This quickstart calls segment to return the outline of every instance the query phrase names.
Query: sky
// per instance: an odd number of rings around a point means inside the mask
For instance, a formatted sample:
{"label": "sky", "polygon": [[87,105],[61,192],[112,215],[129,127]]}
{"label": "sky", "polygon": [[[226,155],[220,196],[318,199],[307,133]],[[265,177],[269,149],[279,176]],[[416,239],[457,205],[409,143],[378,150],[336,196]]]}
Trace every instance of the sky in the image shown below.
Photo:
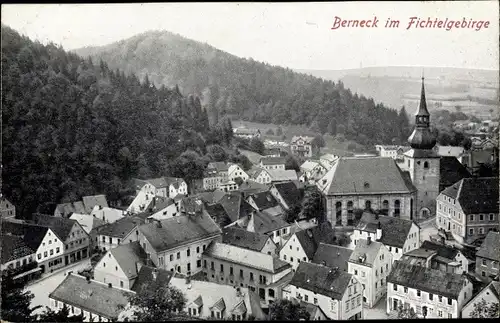
{"label": "sky", "polygon": [[[87,46],[100,46],[124,39],[149,30],[167,30],[191,39],[204,42],[235,55],[294,69],[334,70],[376,66],[409,66],[454,67],[486,69],[499,69],[499,18],[498,1],[444,1],[440,2],[418,2],[264,3],[219,3],[79,4],[20,4],[2,5],[1,21],[22,34],[45,43],[51,41],[69,50]],[[406,28],[410,17],[428,18],[435,19],[489,21],[489,26],[480,30],[470,29]],[[336,17],[345,20],[373,20],[375,16],[379,21],[376,28],[340,28],[331,30]],[[383,28],[388,18],[400,21],[399,28]]]}

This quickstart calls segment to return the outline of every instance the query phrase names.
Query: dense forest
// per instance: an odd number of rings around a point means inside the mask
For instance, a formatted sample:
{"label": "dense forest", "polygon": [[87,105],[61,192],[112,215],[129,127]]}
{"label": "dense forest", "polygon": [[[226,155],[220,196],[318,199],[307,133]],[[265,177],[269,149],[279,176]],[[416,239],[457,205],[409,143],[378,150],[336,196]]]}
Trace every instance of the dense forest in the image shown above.
{"label": "dense forest", "polygon": [[305,124],[318,133],[342,134],[348,139],[363,145],[398,143],[405,143],[410,131],[407,115],[394,109],[389,109],[345,88],[341,82],[336,83],[296,72],[288,69],[237,57],[208,45],[197,42],[166,31],[155,31],[141,34],[125,40],[101,47],[89,47],[76,50],[76,53],[105,61],[111,68],[119,68],[128,73],[135,73],[141,77],[148,74],[152,82],[158,85],[172,86],[177,83],[183,91],[196,94],[202,97],[202,105],[207,108],[210,120],[215,123],[223,116],[228,115],[235,119],[280,124]]}
{"label": "dense forest", "polygon": [[17,206],[17,214],[27,218],[33,211],[52,212],[54,203],[75,201],[86,195],[105,193],[112,202],[127,193],[129,180],[133,177],[166,176],[183,176],[189,180],[199,175],[210,160],[230,159],[236,161],[245,161],[245,157],[231,148],[233,128],[229,119],[221,119],[217,125],[209,126],[207,111],[201,106],[200,99],[191,95],[183,96],[178,88],[156,87],[145,76],[142,81],[133,74],[109,68],[106,63],[84,59],[53,44],[45,45],[22,36],[12,29],[2,25],[2,130],[3,146],[2,193]]}

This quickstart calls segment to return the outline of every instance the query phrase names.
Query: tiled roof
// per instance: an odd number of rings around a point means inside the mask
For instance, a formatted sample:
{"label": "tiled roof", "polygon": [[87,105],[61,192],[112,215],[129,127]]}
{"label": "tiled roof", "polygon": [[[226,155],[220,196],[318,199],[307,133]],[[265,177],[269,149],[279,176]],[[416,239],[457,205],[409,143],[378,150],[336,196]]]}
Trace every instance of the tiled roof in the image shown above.
{"label": "tiled roof", "polygon": [[208,214],[212,217],[219,227],[223,228],[233,222],[226,212],[222,205],[218,203],[211,203],[213,204],[206,203],[205,205],[205,209]]}
{"label": "tiled roof", "polygon": [[485,238],[478,251],[476,256],[479,257],[490,259],[497,261],[500,261],[500,233],[496,232],[490,231]]}
{"label": "tiled roof", "polygon": [[125,307],[129,302],[127,297],[133,293],[121,289],[108,287],[107,285],[93,280],[87,281],[85,277],[72,274],[68,274],[62,282],[48,297],[79,308],[105,317],[109,319],[117,319],[119,315],[123,310],[121,307]]}
{"label": "tiled roof", "polygon": [[464,178],[468,178],[472,176],[465,166],[460,163],[455,157],[441,157],[440,162],[440,171],[439,175],[440,181],[439,190],[441,191],[450,186],[454,184]]}
{"label": "tiled roof", "polygon": [[[148,266],[142,265],[140,269],[136,279],[131,289],[136,292],[140,292],[140,291],[144,286],[148,286],[151,282],[155,282],[162,286],[168,285],[173,276],[173,272],[162,269],[152,267]],[[156,277],[155,279],[154,272],[156,272]]]}
{"label": "tiled roof", "polygon": [[106,224],[98,228],[97,229],[98,234],[112,237],[123,238],[129,233],[137,226],[139,226],[145,222],[144,220],[134,216],[127,216],[115,222]]}
{"label": "tiled roof", "polygon": [[134,213],[139,213],[148,209],[150,204],[153,202],[153,198],[154,196],[143,191],[139,191],[138,193],[132,202],[127,209],[127,211]]}
{"label": "tiled roof", "polygon": [[46,234],[49,229],[48,227],[24,223],[14,222],[2,220],[1,224],[2,236],[9,234],[17,236],[22,237],[26,245],[33,250],[37,250]]}
{"label": "tiled roof", "polygon": [[260,159],[260,163],[263,165],[280,165],[285,164],[285,158],[283,157],[273,157],[265,156],[267,157],[263,157]]}
{"label": "tiled roof", "polygon": [[311,160],[307,160],[301,165],[300,166],[300,170],[306,172],[306,171],[310,171],[314,169],[318,164],[319,166],[319,162]]}
{"label": "tiled roof", "polygon": [[445,156],[450,157],[448,156],[454,157],[458,157],[463,154],[465,150],[463,147],[459,146],[444,146],[436,145],[435,148],[440,156]]}
{"label": "tiled roof", "polygon": [[71,219],[77,221],[87,233],[91,233],[92,229],[96,228],[105,224],[105,222],[89,214],[85,214],[73,213],[70,218]]}
{"label": "tiled roof", "polygon": [[209,216],[203,215],[189,216],[182,215],[163,220],[158,222],[141,225],[139,229],[154,249],[158,252],[167,250],[205,238],[214,237],[221,233],[221,231],[217,225]]}
{"label": "tiled roof", "polygon": [[76,202],[64,203],[56,205],[56,209],[55,213],[60,213],[64,216],[67,216],[72,213],[85,213],[85,209],[84,205],[82,201],[78,201]]}
{"label": "tiled roof", "polygon": [[364,195],[368,194],[395,193],[410,193],[416,191],[416,188],[406,179],[404,174],[393,159],[388,157],[371,157],[367,158],[351,157],[341,157],[319,182],[321,190],[329,195],[342,194],[357,194]]}
{"label": "tiled roof", "polygon": [[395,217],[379,215],[378,220],[373,213],[364,212],[356,229],[375,233],[378,226],[378,222],[380,222],[382,231],[382,237],[378,241],[388,246],[403,248],[405,242],[412,226],[414,222],[410,220],[403,219]]}
{"label": "tiled roof", "polygon": [[252,218],[255,232],[263,234],[277,230],[286,227],[291,225],[288,223],[279,216],[275,216],[269,215],[264,212],[258,212],[258,211],[253,214]]}
{"label": "tiled roof", "polygon": [[247,197],[252,194],[268,191],[269,190],[269,186],[267,184],[263,184],[256,182],[252,180],[247,180],[240,185],[238,190],[243,193],[244,196]]}
{"label": "tiled roof", "polygon": [[319,294],[324,295],[337,300],[341,300],[347,288],[352,277],[352,275],[344,271],[338,270],[318,264],[305,262],[301,262],[298,267],[294,275],[290,284]]}
{"label": "tiled roof", "polygon": [[263,191],[265,192],[255,193],[249,196],[250,199],[250,196],[260,211],[279,205],[279,203],[269,191]]}
{"label": "tiled roof", "polygon": [[498,201],[499,193],[499,182],[498,178],[492,177],[480,177],[478,178],[465,178],[442,191],[442,194],[454,199],[457,199],[465,214],[492,213],[498,213],[499,207]]}
{"label": "tiled roof", "polygon": [[444,258],[453,260],[456,256],[460,250],[454,247],[440,244],[426,240],[427,241],[424,241],[420,247],[420,249],[423,249],[432,250],[436,251],[438,256],[444,257]]}
{"label": "tiled roof", "polygon": [[224,303],[224,298],[221,297],[214,305],[209,308],[211,309],[215,309],[221,312],[225,310],[226,308],[225,301]]}
{"label": "tiled roof", "polygon": [[315,253],[321,242],[326,243],[333,243],[334,239],[334,232],[330,225],[330,228],[327,223],[323,223],[320,225],[312,228],[299,231],[295,233],[295,237],[296,236],[304,251],[309,259],[313,258]]}
{"label": "tiled roof", "polygon": [[449,273],[439,270],[416,265],[408,264],[401,261],[394,261],[392,269],[387,279],[387,282],[404,286],[447,297],[457,299],[467,279],[465,276],[453,273]]}
{"label": "tiled roof", "polygon": [[223,228],[222,239],[223,243],[260,252],[264,247],[267,241],[271,239],[268,235],[261,234],[248,231],[240,228],[233,227]]}
{"label": "tiled roof", "polygon": [[332,268],[337,267],[342,271],[348,271],[348,262],[351,255],[353,251],[351,249],[335,245],[330,244],[320,243],[315,253],[312,261],[313,263],[322,264]]}
{"label": "tiled roof", "polygon": [[212,242],[203,254],[216,259],[220,259],[249,267],[254,268],[272,273],[277,273],[286,268],[290,268],[289,264],[275,257],[255,251],[227,244],[216,242]]}
{"label": "tiled roof", "polygon": [[229,168],[229,164],[228,164],[224,162],[211,162],[207,165],[207,169],[214,169],[218,172],[227,172]]}
{"label": "tiled roof", "polygon": [[289,207],[293,205],[301,202],[302,198],[302,193],[293,182],[287,182],[283,183],[277,183],[273,184],[273,185],[281,196],[285,202]]}
{"label": "tiled roof", "polygon": [[271,169],[268,172],[271,178],[272,183],[273,182],[284,181],[289,181],[298,180],[298,178],[297,174],[295,170],[272,169]]}
{"label": "tiled roof", "polygon": [[[127,213],[126,211],[118,209],[106,207],[103,207],[95,206],[93,212],[92,210],[91,215],[107,223],[112,223],[124,217]],[[135,213],[139,213],[139,212],[138,208]]]}
{"label": "tiled roof", "polygon": [[90,214],[95,206],[98,205],[104,207],[108,207],[108,204],[105,195],[96,195],[92,196],[84,196],[82,199],[85,210],[85,213]]}
{"label": "tiled roof", "polygon": [[36,249],[33,249],[28,246],[22,237],[4,234],[2,234],[2,238],[0,239],[1,261],[2,264],[33,254],[36,252]]}
{"label": "tiled roof", "polygon": [[[368,240],[363,239],[359,239],[349,259],[349,262],[360,264],[371,267],[376,259],[378,255],[379,249],[383,246],[382,243],[374,241],[369,242]],[[360,259],[363,259],[361,263]]]}
{"label": "tiled roof", "polygon": [[232,193],[227,193],[221,198],[217,201],[225,208],[226,212],[233,222],[248,215],[255,210],[250,204],[243,199],[242,195],[238,192],[230,192]]}
{"label": "tiled roof", "polygon": [[54,233],[63,241],[67,238],[73,227],[77,222],[77,221],[66,218],[40,214],[34,214],[32,218],[32,223],[38,225],[45,226],[51,228]]}
{"label": "tiled roof", "polygon": [[144,264],[147,258],[146,253],[138,241],[120,245],[116,247],[109,250],[109,251],[114,257],[125,274],[129,279],[136,277],[138,275],[137,268],[137,263]]}
{"label": "tiled roof", "polygon": [[293,136],[291,140],[291,143],[295,143],[296,142],[300,139],[301,139],[306,143],[311,144],[315,138],[310,136]]}

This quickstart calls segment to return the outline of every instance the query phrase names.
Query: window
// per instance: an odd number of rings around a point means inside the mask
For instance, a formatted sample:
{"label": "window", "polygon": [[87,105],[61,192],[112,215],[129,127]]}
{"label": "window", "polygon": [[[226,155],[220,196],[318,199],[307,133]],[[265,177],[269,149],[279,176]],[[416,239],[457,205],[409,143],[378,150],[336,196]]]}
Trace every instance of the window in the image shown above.
{"label": "window", "polygon": [[47,257],[48,256],[48,252],[46,251],[44,251],[44,257]]}
{"label": "window", "polygon": [[123,288],[124,286],[124,285],[123,281],[120,281],[120,287]]}
{"label": "window", "polygon": [[305,295],[305,301],[308,302],[308,295]]}
{"label": "window", "polygon": [[358,275],[358,271],[356,270],[354,270],[354,275]]}
{"label": "window", "polygon": [[170,261],[173,261],[173,254],[171,254],[169,258],[170,258]]}
{"label": "window", "polygon": [[293,257],[290,257],[290,261],[293,262]]}
{"label": "window", "polygon": [[207,268],[207,262],[205,259],[203,262],[203,268]]}
{"label": "window", "polygon": [[[268,292],[268,296],[273,298],[275,297],[275,293],[274,289],[269,289]],[[307,295],[306,297],[306,302],[307,300]]]}
{"label": "window", "polygon": [[408,288],[406,287],[404,287],[404,293],[408,293]]}
{"label": "window", "polygon": [[489,214],[489,220],[492,221],[494,220],[494,214]]}
{"label": "window", "polygon": [[214,266],[214,262],[212,260],[211,265],[211,270],[215,270]]}
{"label": "window", "polygon": [[379,287],[378,286],[378,283],[376,281],[375,283],[375,288]]}
{"label": "window", "polygon": [[349,311],[349,301],[345,301],[346,312],[347,311]]}
{"label": "window", "polygon": [[233,268],[234,267],[230,266],[230,275],[231,275],[235,274],[233,272]]}
{"label": "window", "polygon": [[393,290],[396,291],[398,290],[398,285],[397,284],[393,284]]}
{"label": "window", "polygon": [[453,299],[449,298],[447,300],[448,305],[452,305],[452,300]]}
{"label": "window", "polygon": [[212,309],[211,313],[211,317],[214,318],[215,317],[214,312]]}
{"label": "window", "polygon": [[400,215],[400,202],[399,200],[395,200],[394,203],[394,216],[395,216],[399,217]]}
{"label": "window", "polygon": [[474,221],[474,216],[472,213],[469,217],[470,222],[471,221]]}
{"label": "window", "polygon": [[250,280],[253,281],[254,279],[253,273],[251,271],[250,273]]}
{"label": "window", "polygon": [[474,234],[474,228],[469,228],[469,234],[472,235]]}
{"label": "window", "polygon": [[59,253],[60,251],[60,247],[57,247],[56,249],[56,253]]}
{"label": "window", "polygon": [[485,277],[486,275],[486,274],[483,270],[482,272],[482,276]]}
{"label": "window", "polygon": [[186,253],[188,258],[190,255],[190,249],[188,248]]}
{"label": "window", "polygon": [[241,270],[240,268],[240,277],[243,278],[244,277],[243,272],[242,268]]}
{"label": "window", "polygon": [[421,291],[419,290],[417,290],[417,296],[420,297],[421,297]]}
{"label": "window", "polygon": [[442,302],[442,298],[444,298],[440,295],[438,295],[438,298],[439,302]]}
{"label": "window", "polygon": [[314,297],[313,302],[316,306],[318,302],[318,300],[319,299],[315,298]]}
{"label": "window", "polygon": [[220,264],[220,272],[223,273],[224,272],[224,268],[223,264]]}
{"label": "window", "polygon": [[363,271],[361,271],[361,277],[365,277],[365,272]]}
{"label": "window", "polygon": [[478,220],[483,221],[484,221],[484,214],[480,214],[479,218],[480,216],[480,219]]}
{"label": "window", "polygon": [[484,234],[484,228],[479,228],[479,234]]}
{"label": "window", "polygon": [[115,267],[115,271],[118,271],[118,267],[116,265]]}
{"label": "window", "polygon": [[180,259],[180,252],[177,252],[177,259]]}
{"label": "window", "polygon": [[199,245],[196,249],[196,252],[199,253],[200,252],[200,248]]}
{"label": "window", "polygon": [[443,317],[443,312],[440,310],[438,310],[438,315],[439,317]]}
{"label": "window", "polygon": [[431,293],[429,293],[429,300],[433,300],[433,294]]}

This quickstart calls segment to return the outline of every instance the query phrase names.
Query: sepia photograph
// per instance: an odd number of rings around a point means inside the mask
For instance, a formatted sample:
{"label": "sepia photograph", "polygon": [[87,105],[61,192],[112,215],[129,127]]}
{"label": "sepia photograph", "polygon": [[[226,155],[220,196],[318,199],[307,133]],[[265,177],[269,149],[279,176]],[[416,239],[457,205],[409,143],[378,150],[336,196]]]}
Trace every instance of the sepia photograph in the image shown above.
{"label": "sepia photograph", "polygon": [[133,322],[211,320],[247,321],[372,320],[499,318],[500,289],[499,174],[500,74],[499,1],[349,1],[341,2],[202,2],[55,4],[1,4],[1,99],[0,220],[1,291],[0,316],[1,322]]}

